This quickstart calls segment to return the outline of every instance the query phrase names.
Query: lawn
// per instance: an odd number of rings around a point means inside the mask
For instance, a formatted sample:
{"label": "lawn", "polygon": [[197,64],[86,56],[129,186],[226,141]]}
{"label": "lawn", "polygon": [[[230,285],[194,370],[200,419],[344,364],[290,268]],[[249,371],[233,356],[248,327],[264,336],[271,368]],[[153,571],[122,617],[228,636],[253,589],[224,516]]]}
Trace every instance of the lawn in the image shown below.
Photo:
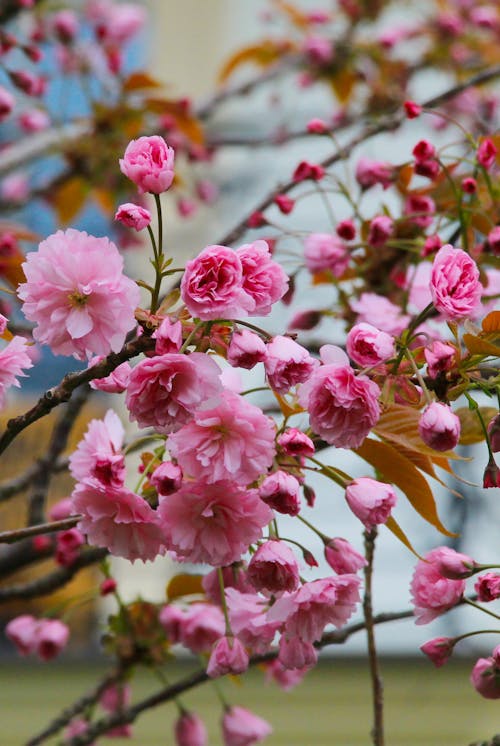
{"label": "lawn", "polygon": [[[272,722],[275,733],[265,742],[271,746],[369,746],[371,721],[368,678],[362,662],[328,659],[311,673],[302,686],[288,693],[281,692],[273,685],[264,685],[260,671],[253,671],[240,685],[224,680],[223,689],[230,702],[243,704]],[[477,696],[467,680],[472,663],[453,661],[441,670],[435,670],[425,661],[407,663],[390,660],[383,665],[387,708],[387,746],[467,746],[470,742],[491,736],[500,731],[500,705],[498,701],[487,701]],[[67,667],[59,666],[4,666],[0,675],[0,746],[20,746],[64,707],[91,686],[100,669],[79,663]],[[147,712],[136,724],[134,743],[140,746],[166,746],[173,744],[172,729],[176,711],[171,704]],[[186,696],[183,701],[205,719],[209,728],[211,746],[221,745],[218,723],[221,708],[211,685],[204,685]],[[139,699],[159,686],[151,673],[142,672],[134,680],[134,698]],[[169,676],[174,679],[180,668],[176,665]],[[52,746],[59,742],[54,739],[49,742]],[[122,743],[114,740],[107,743]]]}

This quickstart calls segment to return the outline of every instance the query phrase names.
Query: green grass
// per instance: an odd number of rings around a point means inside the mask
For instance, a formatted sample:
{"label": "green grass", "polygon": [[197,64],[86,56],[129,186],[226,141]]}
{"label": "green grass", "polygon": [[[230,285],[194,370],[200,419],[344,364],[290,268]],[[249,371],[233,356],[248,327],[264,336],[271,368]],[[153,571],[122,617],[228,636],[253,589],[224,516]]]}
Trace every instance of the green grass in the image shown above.
{"label": "green grass", "polygon": [[[227,698],[231,701],[248,707],[273,724],[274,734],[265,742],[270,746],[370,746],[371,710],[368,676],[363,663],[332,658],[310,673],[303,685],[288,693],[283,692],[273,685],[265,685],[260,671],[253,671],[238,684],[225,680],[222,685]],[[477,696],[468,681],[471,662],[453,661],[438,671],[426,662],[385,661],[383,665],[386,704],[387,746],[467,746],[470,742],[491,736],[500,731],[500,706],[498,701],[487,701]],[[5,666],[0,673],[0,746],[19,746],[94,683],[101,670],[96,667],[74,664],[68,667],[56,666]],[[172,724],[176,716],[175,708],[170,703],[147,713],[134,725],[136,746],[165,746],[173,744]],[[204,718],[209,728],[211,746],[221,744],[219,725],[220,707],[212,686],[204,685],[185,696],[183,701]],[[151,672],[141,672],[133,681],[134,699],[140,698],[159,687]],[[173,681],[177,674],[190,671],[175,665],[170,675]],[[106,741],[101,743],[128,743],[120,740]],[[46,743],[57,744],[57,738]]]}

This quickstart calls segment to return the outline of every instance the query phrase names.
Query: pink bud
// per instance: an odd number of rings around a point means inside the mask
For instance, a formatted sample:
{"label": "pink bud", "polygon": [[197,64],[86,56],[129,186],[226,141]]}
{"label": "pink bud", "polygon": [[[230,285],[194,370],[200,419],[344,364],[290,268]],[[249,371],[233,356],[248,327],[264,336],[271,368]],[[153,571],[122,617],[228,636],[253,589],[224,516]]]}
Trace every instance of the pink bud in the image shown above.
{"label": "pink bud", "polygon": [[311,642],[305,641],[296,636],[289,639],[283,634],[281,637],[279,645],[279,660],[284,667],[291,670],[296,669],[312,668],[317,664],[318,654],[314,646]]}
{"label": "pink bud", "polygon": [[438,402],[433,402],[425,408],[420,417],[418,426],[420,435],[425,444],[437,451],[445,451],[450,450],[456,447],[459,441],[461,428],[459,419],[452,411],[448,405]]}
{"label": "pink bud", "polygon": [[309,179],[314,180],[321,180],[325,174],[323,167],[318,164],[313,164],[307,161],[301,161],[296,168],[291,179],[296,183]]}
{"label": "pink bud", "polygon": [[455,364],[455,359],[457,351],[455,347],[439,340],[434,340],[428,348],[424,348],[424,355],[427,365],[427,370],[428,374],[431,378],[435,378],[441,373],[451,370]]}
{"label": "pink bud", "polygon": [[484,138],[481,142],[477,151],[477,160],[480,165],[488,171],[495,162],[497,153],[497,149],[493,142],[490,138]]}
{"label": "pink bud", "polygon": [[420,648],[421,651],[428,656],[431,661],[436,667],[440,667],[444,665],[452,654],[455,642],[454,638],[441,637],[437,637],[423,644]]}
{"label": "pink bud", "polygon": [[494,649],[492,657],[486,658],[480,658],[476,663],[472,671],[470,679],[476,691],[484,697],[490,699],[500,699],[500,645]]}
{"label": "pink bud", "polygon": [[203,721],[195,714],[191,712],[183,712],[175,724],[175,734],[176,746],[205,746],[208,742],[208,735]]}
{"label": "pink bud", "polygon": [[289,473],[282,470],[274,472],[264,479],[258,489],[260,498],[277,512],[294,516],[300,512],[300,499],[299,494],[300,486],[298,480]]}
{"label": "pink bud", "polygon": [[397,174],[397,169],[390,163],[370,159],[362,157],[357,163],[355,172],[356,178],[359,184],[363,189],[367,189],[379,183],[385,190],[395,181]]}
{"label": "pink bud", "polygon": [[224,636],[215,642],[210,657],[207,668],[207,673],[210,678],[216,678],[229,673],[234,674],[242,674],[248,667],[249,661],[249,657],[243,645],[239,639],[235,637]]}
{"label": "pink bud", "polygon": [[421,106],[415,102],[411,100],[404,101],[404,107],[406,115],[408,119],[413,119],[417,117],[421,114],[422,110]]}
{"label": "pink bud", "polygon": [[100,589],[100,595],[105,596],[109,594],[114,593],[117,587],[117,581],[113,578],[106,578],[101,582]]}
{"label": "pink bud", "polygon": [[112,713],[122,710],[130,704],[131,698],[131,689],[130,685],[119,682],[119,683],[108,686],[101,695],[99,701],[100,705],[107,711]]}
{"label": "pink bud", "polygon": [[348,219],[345,219],[338,224],[336,230],[337,235],[345,240],[349,241],[354,239],[356,235],[356,228],[352,220]]}
{"label": "pink bud", "polygon": [[26,111],[19,115],[19,126],[26,132],[31,133],[40,131],[46,129],[50,124],[50,117],[46,112],[40,109],[33,109]]}
{"label": "pink bud", "polygon": [[494,255],[499,256],[500,254],[500,225],[493,228],[488,235],[488,244],[490,248]]}
{"label": "pink bud", "polygon": [[500,470],[491,456],[485,469],[483,477],[483,488],[493,488],[500,487]]}
{"label": "pink bud", "polygon": [[389,239],[393,235],[395,227],[393,221],[389,216],[381,215],[373,218],[370,224],[367,240],[368,244],[374,248],[383,248]]}
{"label": "pink bud", "polygon": [[64,567],[68,567],[75,563],[80,554],[80,548],[85,542],[83,534],[77,528],[73,528],[66,531],[58,532],[56,539],[56,544],[55,559],[57,563]]}
{"label": "pink bud", "polygon": [[49,661],[55,657],[66,647],[69,637],[69,629],[65,623],[55,619],[44,619],[39,620],[36,632],[35,651],[40,658],[44,661]]}
{"label": "pink bud", "polygon": [[258,363],[264,361],[266,354],[266,345],[260,336],[248,329],[241,329],[233,333],[227,352],[227,360],[232,367],[239,367],[250,370]]}
{"label": "pink bud", "polygon": [[149,192],[159,195],[169,189],[174,179],[174,150],[168,146],[163,138],[157,135],[148,137],[141,137],[129,143],[122,158],[119,162],[121,172],[137,186],[140,193]]}
{"label": "pink bud", "polygon": [[161,496],[167,496],[177,491],[180,487],[182,483],[183,473],[180,466],[170,461],[165,461],[157,467],[149,477],[149,481],[156,489]]}
{"label": "pink bud", "polygon": [[427,140],[423,139],[418,142],[414,147],[412,152],[414,157],[416,161],[420,162],[425,161],[429,159],[434,157],[436,152],[435,147]]}
{"label": "pink bud", "polygon": [[249,580],[255,589],[262,592],[266,595],[271,594],[278,594],[295,591],[299,584],[299,569],[293,552],[284,542],[277,540],[270,540],[261,545],[250,561],[247,572]]}
{"label": "pink bud", "polygon": [[264,740],[272,731],[271,726],[265,721],[243,707],[233,706],[225,710],[222,721],[222,729],[224,742],[224,746],[249,746]]}
{"label": "pink bud", "polygon": [[296,428],[287,428],[282,434],[278,436],[277,441],[286,454],[292,456],[304,456],[306,457],[314,455],[315,449],[313,441],[303,432]]}
{"label": "pink bud", "polygon": [[317,567],[319,566],[317,561],[313,554],[308,550],[303,548],[302,552],[304,560],[309,567]]}
{"label": "pink bud", "polygon": [[358,517],[368,530],[378,524],[385,523],[389,517],[393,508],[397,501],[396,495],[391,485],[366,477],[362,477],[354,480],[346,487],[345,496],[349,506],[354,514]]}
{"label": "pink bud", "polygon": [[31,615],[24,614],[14,618],[5,626],[5,634],[10,641],[14,643],[20,655],[26,656],[34,652],[37,642],[37,635],[38,621]]}
{"label": "pink bud", "polygon": [[336,537],[325,543],[325,559],[333,570],[339,574],[345,574],[354,573],[363,568],[367,563],[364,557],[345,539],[340,537]]}
{"label": "pink bud", "polygon": [[362,322],[352,327],[347,336],[346,345],[347,352],[349,356],[354,362],[363,367],[371,367],[387,360],[395,355],[395,346],[393,337],[387,333],[380,330],[368,323]]}
{"label": "pink bud", "polygon": [[283,214],[287,215],[291,213],[296,202],[285,194],[280,194],[282,195],[278,195],[274,198],[274,202],[278,207]]}
{"label": "pink bud", "polygon": [[212,182],[206,179],[202,179],[196,183],[196,193],[200,200],[206,204],[210,205],[214,203],[217,199],[219,191],[216,185]]}
{"label": "pink bud", "polygon": [[68,497],[60,500],[51,507],[49,511],[48,516],[51,521],[63,520],[71,516],[74,512],[72,500]]}
{"label": "pink bud", "polygon": [[320,134],[318,135],[324,134],[329,130],[324,120],[317,118],[312,118],[307,124],[307,131],[312,134]]}
{"label": "pink bud", "polygon": [[477,180],[472,177],[467,177],[462,180],[461,184],[461,188],[464,193],[470,194],[474,194],[477,190]]}
{"label": "pink bud", "polygon": [[12,95],[8,90],[1,86],[0,87],[0,121],[2,121],[8,117],[12,111],[15,105],[15,99]]}
{"label": "pink bud", "polygon": [[451,548],[446,547],[442,547],[440,556],[436,564],[437,571],[445,578],[456,580],[468,577],[474,574],[477,565],[475,561],[467,555],[457,552]]}
{"label": "pink bud", "polygon": [[115,215],[115,219],[127,227],[132,228],[139,231],[148,226],[151,222],[151,213],[146,209],[133,203],[127,203],[120,205]]}
{"label": "pink bud", "polygon": [[333,42],[329,39],[325,37],[314,35],[306,38],[304,45],[304,51],[311,63],[320,66],[326,65],[332,60],[334,53]]}
{"label": "pink bud", "polygon": [[426,195],[416,194],[412,194],[407,199],[404,206],[404,214],[416,225],[423,228],[427,227],[432,223],[436,208],[434,200],[430,197]]}
{"label": "pink bud", "polygon": [[62,43],[67,43],[73,40],[77,34],[79,29],[78,17],[72,10],[63,10],[56,13],[52,18],[52,27]]}
{"label": "pink bud", "polygon": [[500,451],[500,414],[498,414],[488,423],[487,430],[489,435],[490,443],[491,450],[495,453]]}
{"label": "pink bud", "polygon": [[436,234],[426,237],[422,251],[422,257],[426,257],[436,252],[440,249],[443,244],[440,237]]}
{"label": "pink bud", "polygon": [[250,215],[247,221],[247,226],[250,228],[258,228],[263,226],[267,224],[267,221],[263,213],[259,211],[256,211]]}
{"label": "pink bud", "polygon": [[481,602],[489,602],[498,598],[500,598],[500,574],[491,572],[489,572],[482,575],[478,576],[474,586],[474,588],[478,596],[478,600]]}
{"label": "pink bud", "polygon": [[181,217],[187,218],[191,216],[196,212],[198,208],[197,204],[193,200],[186,198],[180,198],[177,203],[177,208],[178,212]]}

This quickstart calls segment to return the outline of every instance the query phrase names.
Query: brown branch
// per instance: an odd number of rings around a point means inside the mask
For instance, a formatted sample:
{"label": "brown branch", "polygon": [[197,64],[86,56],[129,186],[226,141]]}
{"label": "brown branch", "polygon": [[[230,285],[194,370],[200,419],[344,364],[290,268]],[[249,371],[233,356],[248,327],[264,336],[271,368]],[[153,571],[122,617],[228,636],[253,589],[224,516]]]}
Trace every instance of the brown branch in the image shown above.
{"label": "brown branch", "polygon": [[78,515],[56,521],[33,525],[24,528],[0,532],[0,543],[14,543],[22,539],[69,529],[74,527],[82,517]]}
{"label": "brown branch", "polygon": [[[364,142],[381,133],[397,129],[406,119],[406,112],[402,111],[396,114],[385,117],[377,123],[369,125],[336,152],[319,163],[324,168],[328,168],[336,163],[349,157],[355,148]],[[496,65],[450,88],[438,95],[430,98],[421,104],[424,108],[429,109],[437,107],[453,98],[469,88],[486,84],[496,78],[500,77],[500,65]],[[263,212],[273,204],[275,197],[279,194],[286,194],[296,187],[297,183],[291,180],[278,185],[265,197],[228,233],[218,242],[223,245],[230,245],[238,241],[248,228],[248,219],[255,212]]]}
{"label": "brown branch", "polygon": [[379,663],[376,649],[372,597],[372,587],[374,552],[377,530],[376,526],[364,532],[366,565],[364,569],[365,583],[363,602],[363,609],[366,629],[367,633],[368,653],[372,691],[373,719],[373,727],[371,733],[374,746],[384,746],[384,737],[383,684],[379,668]]}
{"label": "brown branch", "polygon": [[[27,488],[34,480],[38,470],[38,464],[33,464],[22,474],[0,484],[0,503],[7,501]],[[52,472],[54,474],[64,471],[68,468],[69,459],[66,457],[61,457],[54,462],[51,466]]]}

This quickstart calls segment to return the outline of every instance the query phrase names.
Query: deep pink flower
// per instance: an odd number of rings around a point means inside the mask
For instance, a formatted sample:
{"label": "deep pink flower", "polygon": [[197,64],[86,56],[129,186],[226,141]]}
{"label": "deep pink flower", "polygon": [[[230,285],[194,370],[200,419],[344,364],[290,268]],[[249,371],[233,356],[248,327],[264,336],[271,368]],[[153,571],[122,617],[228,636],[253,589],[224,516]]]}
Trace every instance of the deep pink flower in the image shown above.
{"label": "deep pink flower", "polygon": [[291,427],[286,429],[277,437],[277,442],[286,454],[292,456],[302,456],[306,457],[313,456],[315,452],[314,442],[303,432],[296,428]]}
{"label": "deep pink flower", "polygon": [[192,316],[205,320],[221,318],[230,319],[248,315],[255,307],[255,302],[243,288],[243,266],[239,254],[226,246],[212,245],[207,247],[194,259],[187,262],[185,270],[181,283],[181,295],[183,300]]}
{"label": "deep pink flower", "polygon": [[431,378],[435,378],[441,373],[451,370],[455,363],[457,349],[451,345],[435,339],[429,346],[424,348],[424,355],[427,365],[427,370],[428,374]]}
{"label": "deep pink flower", "polygon": [[7,89],[0,85],[0,122],[8,117],[12,111],[16,103],[15,99],[12,95]]}
{"label": "deep pink flower", "polygon": [[56,657],[66,646],[69,639],[69,627],[58,619],[42,619],[38,621],[35,633],[35,653],[44,661],[48,661]]}
{"label": "deep pink flower", "polygon": [[231,626],[232,630],[246,647],[250,649],[256,654],[260,654],[266,652],[272,643],[276,632],[282,624],[278,621],[270,621],[267,616],[269,602],[258,594],[247,592],[243,593],[234,588],[227,588],[225,592]]}
{"label": "deep pink flower", "polygon": [[88,17],[94,25],[97,38],[106,43],[116,45],[122,45],[133,37],[143,27],[147,17],[145,9],[140,4],[129,2],[117,4],[108,0],[92,0],[86,9]]}
{"label": "deep pink flower", "polygon": [[374,248],[383,248],[388,240],[393,234],[395,229],[394,222],[391,218],[385,215],[380,215],[375,217],[371,220],[367,237],[367,243]]}
{"label": "deep pink flower", "polygon": [[449,547],[442,547],[440,557],[436,563],[436,567],[439,573],[444,577],[454,580],[469,577],[474,574],[477,563],[470,556],[460,553]]}
{"label": "deep pink flower", "polygon": [[155,488],[160,496],[166,496],[171,494],[179,489],[182,483],[183,473],[181,467],[171,461],[164,461],[148,476],[148,480]]}
{"label": "deep pink flower", "polygon": [[258,489],[260,498],[268,505],[279,513],[295,516],[300,512],[300,485],[296,477],[283,470],[279,469],[268,476],[263,480]]}
{"label": "deep pink flower", "polygon": [[[108,393],[123,393],[126,389],[128,385],[131,371],[131,365],[127,361],[117,366],[107,377],[90,380],[90,386],[95,390],[99,390]],[[103,356],[98,356],[91,359],[89,363],[89,367],[97,364],[102,361]]]}
{"label": "deep pink flower", "polygon": [[174,731],[176,746],[205,746],[208,742],[208,735],[203,721],[195,713],[183,711],[175,723]]}
{"label": "deep pink flower", "polygon": [[404,107],[406,115],[408,119],[412,119],[416,118],[420,115],[422,111],[422,107],[415,102],[411,100],[404,101]]}
{"label": "deep pink flower", "polygon": [[420,648],[421,651],[428,656],[431,661],[436,667],[440,667],[444,665],[452,654],[455,642],[454,638],[442,637],[438,637],[430,640],[423,644]]}
{"label": "deep pink flower", "polygon": [[204,603],[196,603],[191,605],[179,621],[179,641],[186,647],[194,653],[198,654],[203,653],[208,653],[211,649],[214,643],[224,635],[225,625],[224,616],[222,610],[217,606]]}
{"label": "deep pink flower", "polygon": [[78,558],[80,554],[80,547],[85,543],[84,536],[76,527],[65,531],[58,532],[56,538],[56,549],[54,557],[56,562],[61,566],[68,567],[72,565]]}
{"label": "deep pink flower", "polygon": [[337,278],[341,277],[344,273],[349,263],[350,256],[345,245],[342,240],[335,235],[328,233],[312,233],[305,239],[304,248],[304,258],[307,269],[312,273],[328,270]]}
{"label": "deep pink flower", "polygon": [[227,352],[227,360],[231,366],[247,369],[252,369],[258,362],[262,362],[266,356],[266,345],[260,336],[248,329],[240,329],[233,333],[231,339]]}
{"label": "deep pink flower", "polygon": [[0,353],[0,408],[3,408],[5,404],[6,390],[12,386],[20,387],[20,383],[17,379],[25,376],[24,370],[30,369],[33,365],[29,352],[29,347],[26,339],[20,336],[15,336]]}
{"label": "deep pink flower", "polygon": [[359,447],[379,418],[380,414],[378,399],[380,391],[376,384],[364,375],[356,376],[349,365],[328,364],[316,369],[299,391],[299,402],[309,411],[311,428],[328,443],[343,448],[354,448]]}
{"label": "deep pink flower", "polygon": [[40,244],[38,251],[29,253],[26,262],[22,265],[27,281],[18,287],[18,296],[24,301],[23,311],[27,319],[37,323],[32,336],[41,343],[49,345],[56,354],[69,355],[82,359],[93,354],[106,355],[111,351],[118,352],[124,343],[126,335],[136,324],[134,316],[135,309],[139,302],[139,287],[123,274],[123,260],[114,244],[104,237],[98,238],[76,230],[69,229],[53,234]]}
{"label": "deep pink flower", "polygon": [[324,168],[320,165],[311,163],[307,161],[301,161],[295,169],[292,177],[293,183],[298,183],[302,181],[311,179],[317,181],[321,180],[325,174]]}
{"label": "deep pink flower", "polygon": [[285,634],[280,637],[279,650],[279,655],[278,659],[283,666],[288,669],[299,669],[301,670],[314,667],[317,664],[318,654],[315,648],[311,642],[305,641],[295,636],[288,638]]}
{"label": "deep pink flower", "polygon": [[99,699],[99,703],[107,712],[114,712],[122,710],[130,704],[132,691],[131,690],[131,685],[120,682],[120,683],[108,686],[101,695]]}
{"label": "deep pink flower", "polygon": [[477,162],[487,170],[489,170],[496,160],[497,153],[497,149],[491,138],[484,138],[481,142],[477,151]]}
{"label": "deep pink flower", "polygon": [[162,137],[156,136],[142,137],[131,141],[126,148],[123,159],[119,160],[120,170],[137,186],[140,193],[149,192],[156,194],[164,192],[171,186],[174,176],[174,150],[170,148]]}
{"label": "deep pink flower", "polygon": [[413,147],[412,153],[416,161],[420,162],[425,161],[435,156],[436,150],[434,146],[427,139],[422,139]]}
{"label": "deep pink flower", "polygon": [[182,332],[182,325],[180,321],[173,321],[167,316],[162,321],[160,325],[153,334],[152,338],[156,340],[155,345],[155,353],[159,356],[171,353],[176,353],[180,350],[183,341]]}
{"label": "deep pink flower", "polygon": [[371,367],[387,360],[395,355],[395,347],[393,337],[385,332],[383,332],[370,324],[361,322],[352,327],[347,336],[346,345],[347,352],[349,356],[354,362],[363,367]]}
{"label": "deep pink flower", "polygon": [[307,380],[318,365],[318,361],[311,356],[306,348],[300,345],[289,337],[277,334],[266,346],[266,357],[264,361],[264,365],[269,384],[276,391],[283,394],[288,392],[291,387]]}
{"label": "deep pink flower", "polygon": [[472,670],[470,680],[477,692],[487,699],[500,699],[500,645],[494,649],[491,657],[478,659]]}
{"label": "deep pink flower", "polygon": [[426,195],[416,194],[412,194],[406,199],[404,207],[404,213],[412,223],[422,228],[428,227],[432,223],[434,215],[436,211],[436,206],[434,200],[430,197]]}
{"label": "deep pink flower", "polygon": [[479,271],[475,262],[467,253],[459,249],[455,249],[447,243],[438,252],[433,263],[430,284],[431,296],[435,307],[444,318],[451,321],[466,318],[475,314],[479,305],[483,289],[479,277]]}
{"label": "deep pink flower", "polygon": [[500,255],[500,225],[497,225],[489,232],[487,238],[489,246],[494,255]]}
{"label": "deep pink flower", "polygon": [[225,710],[222,720],[222,729],[224,742],[224,746],[251,746],[264,740],[272,731],[271,726],[264,720],[258,717],[248,710],[242,707],[236,706],[232,706]]}
{"label": "deep pink flower", "polygon": [[193,353],[189,355],[171,353],[141,361],[131,372],[126,398],[126,404],[132,421],[137,421],[140,427],[152,426],[163,433],[169,433],[178,429],[188,422],[202,402],[218,393],[223,388],[219,377],[220,369],[211,357],[202,353]]}
{"label": "deep pink flower", "polygon": [[348,504],[352,511],[361,521],[368,530],[379,524],[385,523],[391,514],[392,508],[396,505],[397,497],[391,485],[366,477],[361,477],[352,481],[346,488],[345,496]]}
{"label": "deep pink flower", "polygon": [[461,189],[467,194],[474,194],[477,190],[477,180],[472,177],[467,177],[461,180]]}
{"label": "deep pink flower", "polygon": [[262,534],[262,529],[272,518],[272,512],[259,498],[256,490],[243,490],[240,485],[230,482],[221,482],[210,484],[202,482],[185,482],[178,491],[162,500],[158,509],[166,547],[174,551],[180,560],[194,563],[203,562],[216,566],[227,565],[238,560],[251,544],[259,540]]}
{"label": "deep pink flower", "polygon": [[397,170],[392,164],[385,162],[373,160],[363,157],[358,160],[355,174],[358,182],[363,189],[367,189],[377,184],[381,184],[384,190],[388,188],[394,181],[397,175]]}
{"label": "deep pink flower", "polygon": [[353,221],[349,219],[344,219],[337,224],[336,231],[337,235],[341,238],[345,240],[349,241],[354,239],[356,235],[356,227]]}
{"label": "deep pink flower", "polygon": [[461,427],[459,417],[452,412],[449,406],[440,402],[433,402],[426,407],[420,417],[418,425],[419,433],[425,444],[437,451],[446,451],[455,448],[458,443],[460,437]]}
{"label": "deep pink flower", "polygon": [[12,619],[5,627],[5,635],[15,646],[20,655],[26,656],[34,652],[37,641],[37,633],[38,621],[31,615],[23,614]]}
{"label": "deep pink flower", "polygon": [[51,25],[59,39],[63,43],[67,43],[73,40],[79,31],[79,26],[78,17],[74,11],[67,9],[56,12],[51,19]]}
{"label": "deep pink flower", "polygon": [[151,213],[146,209],[133,203],[125,203],[119,206],[115,215],[115,219],[127,227],[140,231],[146,227],[151,223]]}
{"label": "deep pink flower", "polygon": [[332,624],[338,628],[344,625],[355,611],[356,605],[360,599],[359,593],[360,579],[351,573],[346,575],[325,578],[304,583],[298,590],[293,593],[285,595],[278,599],[268,612],[268,621],[278,621],[285,624],[285,633],[290,640],[295,636],[304,641],[312,643],[320,639],[326,624]]}
{"label": "deep pink flower", "polygon": [[353,311],[358,314],[357,323],[361,322],[370,323],[378,329],[394,335],[399,335],[408,325],[410,318],[409,316],[401,313],[401,309],[383,296],[373,293],[362,293],[359,299],[349,301]]}
{"label": "deep pink flower", "polygon": [[282,214],[287,215],[291,213],[295,205],[295,201],[286,194],[281,194],[274,197],[274,202],[277,206]]}
{"label": "deep pink flower", "polygon": [[419,561],[416,566],[411,583],[411,589],[417,625],[426,624],[454,606],[459,602],[465,589],[465,583],[464,579],[452,580],[446,578],[439,572],[438,567],[443,555],[443,550],[447,547],[438,547],[425,555],[424,559]]}
{"label": "deep pink flower", "polygon": [[106,487],[95,480],[77,484],[72,494],[74,512],[83,516],[77,526],[87,537],[90,544],[106,548],[113,554],[133,561],[137,559],[152,560],[163,551],[163,538],[158,523],[156,513],[145,500],[126,488]]}
{"label": "deep pink flower", "polygon": [[325,545],[325,559],[333,570],[340,575],[354,573],[363,568],[367,563],[364,557],[345,539],[341,537],[336,537],[329,540]]}
{"label": "deep pink flower", "polygon": [[243,275],[242,280],[243,289],[253,302],[253,306],[248,310],[251,316],[264,316],[270,313],[272,305],[276,302],[286,293],[288,286],[288,278],[281,266],[271,258],[269,247],[267,242],[263,240],[257,240],[250,244],[246,244],[238,248],[235,252],[241,262]]}
{"label": "deep pink flower", "polygon": [[500,574],[491,572],[478,576],[478,577],[474,585],[474,589],[478,596],[478,600],[481,602],[489,602],[498,598],[500,598]]}
{"label": "deep pink flower", "polygon": [[124,484],[125,472],[125,461],[121,450],[123,445],[124,431],[121,421],[115,412],[109,409],[103,420],[92,419],[84,436],[71,456],[69,462],[70,471],[75,481],[87,481],[94,478],[103,485],[118,488]]}
{"label": "deep pink flower", "polygon": [[272,594],[279,594],[296,590],[299,584],[299,568],[293,552],[283,541],[271,540],[262,544],[250,560],[247,572],[248,578],[255,589],[267,595]]}
{"label": "deep pink flower", "polygon": [[328,131],[328,127],[325,121],[319,118],[313,118],[308,121],[306,127],[308,132],[312,134],[324,134]]}
{"label": "deep pink flower", "polygon": [[207,667],[207,673],[210,678],[216,678],[228,674],[240,674],[247,670],[249,663],[249,656],[240,640],[234,637],[224,636],[217,640],[214,644]]}
{"label": "deep pink flower", "polygon": [[245,485],[251,483],[271,466],[275,453],[275,426],[272,420],[263,414],[262,410],[231,391],[225,391],[210,400],[193,414],[193,419],[168,438],[168,447],[171,454],[178,461],[184,472],[197,479],[202,479],[209,483],[231,480]]}

